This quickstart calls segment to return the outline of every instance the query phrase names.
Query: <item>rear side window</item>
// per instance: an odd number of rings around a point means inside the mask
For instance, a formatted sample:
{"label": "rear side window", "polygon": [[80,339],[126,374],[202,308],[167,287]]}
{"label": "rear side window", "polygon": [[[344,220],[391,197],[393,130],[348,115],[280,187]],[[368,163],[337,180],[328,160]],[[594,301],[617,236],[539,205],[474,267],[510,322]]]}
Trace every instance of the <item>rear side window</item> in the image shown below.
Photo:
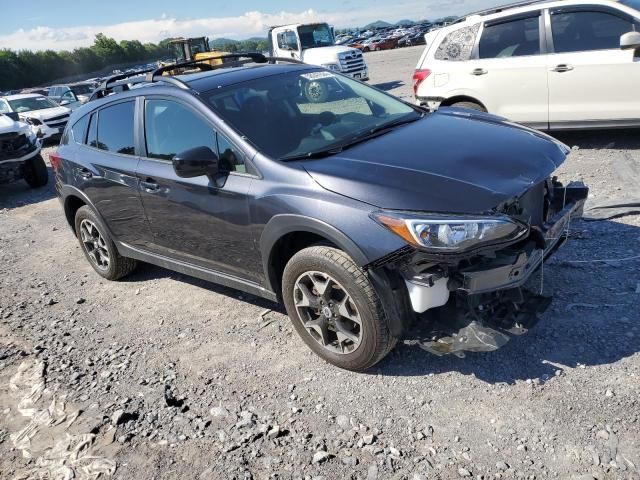
{"label": "rear side window", "polygon": [[540,54],[540,43],[539,16],[527,18],[522,18],[491,25],[485,25],[479,45],[479,58],[483,59],[494,58],[505,58]]}
{"label": "rear side window", "polygon": [[99,114],[95,113],[91,115],[89,122],[89,127],[86,142],[89,146],[96,148],[98,147],[97,138],[97,120]]}
{"label": "rear side window", "polygon": [[104,108],[99,111],[98,119],[97,138],[97,148],[111,152],[122,154],[135,155],[134,140],[134,101],[129,101]]}
{"label": "rear side window", "polygon": [[75,123],[71,129],[71,133],[73,141],[80,144],[85,143],[86,133],[89,122],[89,117],[90,116],[86,115],[80,119]]}
{"label": "rear side window", "polygon": [[621,35],[634,30],[633,23],[616,15],[600,11],[586,11],[564,12],[552,12],[551,21],[554,49],[556,53],[615,49],[619,48]]}
{"label": "rear side window", "polygon": [[192,148],[204,146],[210,148],[213,152],[217,152],[215,133],[213,129],[206,121],[186,107],[176,102],[162,99],[147,100],[145,106],[145,133],[147,153],[147,157],[165,160],[171,160],[176,154]]}
{"label": "rear side window", "polygon": [[439,60],[461,61],[465,61],[471,58],[480,24],[477,24],[472,26],[459,29],[449,33],[443,40],[436,51],[435,58]]}

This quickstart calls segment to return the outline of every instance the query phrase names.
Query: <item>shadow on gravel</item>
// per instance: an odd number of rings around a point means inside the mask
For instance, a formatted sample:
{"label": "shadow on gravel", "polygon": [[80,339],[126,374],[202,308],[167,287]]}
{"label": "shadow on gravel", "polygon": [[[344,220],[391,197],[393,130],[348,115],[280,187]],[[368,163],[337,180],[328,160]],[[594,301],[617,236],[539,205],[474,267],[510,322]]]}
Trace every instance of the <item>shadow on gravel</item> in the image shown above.
{"label": "shadow on gravel", "polygon": [[406,84],[402,81],[389,81],[391,82],[387,82],[375,84],[370,85],[381,90],[385,91],[389,91],[400,87]]}
{"label": "shadow on gravel", "polygon": [[35,189],[31,188],[24,180],[0,185],[0,210],[5,209],[11,209],[45,201],[55,197],[54,179],[51,167],[48,167],[49,181],[47,185],[43,187]]}
{"label": "shadow on gravel", "polygon": [[566,368],[577,368],[612,364],[640,352],[640,246],[640,227],[611,221],[588,222],[580,221],[573,226],[574,238],[545,264],[545,294],[553,294],[554,301],[537,326],[523,335],[514,337],[502,348],[490,353],[467,353],[463,359],[451,355],[439,357],[415,347],[401,345],[370,373],[394,376],[415,376],[436,375],[457,372],[475,377],[488,383],[512,383],[528,379],[542,383]]}
{"label": "shadow on gravel", "polygon": [[583,149],[640,149],[640,129],[609,129],[607,130],[588,130],[555,132],[551,132],[552,136],[563,142],[571,147],[577,146]]}

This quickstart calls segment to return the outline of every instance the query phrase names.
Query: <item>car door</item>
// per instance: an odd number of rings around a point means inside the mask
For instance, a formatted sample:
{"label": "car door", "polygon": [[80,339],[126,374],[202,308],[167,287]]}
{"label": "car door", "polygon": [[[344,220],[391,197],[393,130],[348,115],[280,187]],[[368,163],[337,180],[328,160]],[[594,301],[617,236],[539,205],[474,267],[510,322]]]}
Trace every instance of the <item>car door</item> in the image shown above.
{"label": "car door", "polygon": [[[546,46],[543,36],[543,19],[541,11],[536,10],[522,14],[485,21],[479,32],[479,38],[469,61],[456,61],[455,54],[463,52],[467,45],[467,38],[474,38],[478,26],[464,27],[457,36],[455,31],[443,40],[443,49],[435,54],[454,56],[450,62],[450,83],[457,91],[450,92],[450,96],[456,95],[466,95],[473,96],[483,103],[488,111],[515,121],[546,128],[548,120],[548,96],[546,66]],[[462,48],[455,47],[462,44]]]}
{"label": "car door", "polygon": [[611,121],[640,119],[640,96],[637,92],[640,84],[640,59],[634,50],[620,50],[620,36],[633,30],[640,24],[627,14],[614,8],[589,5],[581,5],[550,9],[547,22],[552,52],[548,58],[549,110],[551,128],[564,126],[568,124],[588,124],[592,122],[606,123]]}
{"label": "car door", "polygon": [[[86,194],[105,221],[116,239],[133,246],[144,247],[146,239],[150,236],[138,189],[138,181],[135,173],[139,160],[135,153],[134,134],[134,99],[130,99],[111,104],[77,121],[72,127],[76,141],[85,145],[73,160],[72,167],[73,184]],[[86,140],[80,132],[84,130],[79,122],[88,121]]]}
{"label": "car door", "polygon": [[[255,279],[245,261],[247,255],[254,247],[250,232],[248,191],[255,177],[246,171],[246,162],[244,153],[224,136],[216,131],[210,122],[189,105],[178,100],[164,97],[147,97],[139,107],[144,110],[144,130],[143,147],[146,152],[138,167],[138,175],[142,200],[153,238],[152,251],[157,254],[239,277]],[[174,171],[171,160],[176,154],[189,149],[203,146],[209,147],[218,157],[222,172],[214,177],[206,176],[191,178],[181,178]]]}

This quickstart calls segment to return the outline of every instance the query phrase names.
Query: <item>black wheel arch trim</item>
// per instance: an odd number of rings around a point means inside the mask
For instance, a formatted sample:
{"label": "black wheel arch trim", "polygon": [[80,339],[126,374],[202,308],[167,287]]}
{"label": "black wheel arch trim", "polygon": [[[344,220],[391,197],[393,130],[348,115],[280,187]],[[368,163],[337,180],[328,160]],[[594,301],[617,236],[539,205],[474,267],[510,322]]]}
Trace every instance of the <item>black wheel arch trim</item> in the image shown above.
{"label": "black wheel arch trim", "polygon": [[281,238],[288,234],[298,232],[312,233],[324,237],[350,256],[359,267],[367,265],[370,261],[354,241],[349,238],[346,234],[334,227],[322,221],[307,216],[291,214],[280,214],[273,217],[266,225],[260,237],[259,246],[261,251],[266,284],[266,288],[275,291],[271,276],[273,252],[274,247]]}
{"label": "black wheel arch trim", "polygon": [[[65,214],[66,215],[67,204],[69,197],[74,196],[80,198],[85,204],[89,206],[107,230],[109,235],[113,240],[117,240],[110,229],[107,223],[93,203],[86,194],[79,189],[70,185],[64,185],[60,188],[59,193]],[[75,233],[75,227],[71,223],[70,226]]]}

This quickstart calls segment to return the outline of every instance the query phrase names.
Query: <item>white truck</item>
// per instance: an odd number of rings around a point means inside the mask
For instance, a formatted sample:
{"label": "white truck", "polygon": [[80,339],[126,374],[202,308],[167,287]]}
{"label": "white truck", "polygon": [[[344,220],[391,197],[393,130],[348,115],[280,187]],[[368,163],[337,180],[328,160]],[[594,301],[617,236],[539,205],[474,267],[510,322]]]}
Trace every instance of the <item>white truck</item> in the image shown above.
{"label": "white truck", "polygon": [[294,24],[272,27],[268,32],[269,51],[270,55],[276,57],[283,57],[296,59],[308,64],[317,65],[343,74],[355,79],[364,81],[369,79],[368,68],[361,51],[355,48],[336,45],[332,28],[326,23],[314,23],[312,24]]}

